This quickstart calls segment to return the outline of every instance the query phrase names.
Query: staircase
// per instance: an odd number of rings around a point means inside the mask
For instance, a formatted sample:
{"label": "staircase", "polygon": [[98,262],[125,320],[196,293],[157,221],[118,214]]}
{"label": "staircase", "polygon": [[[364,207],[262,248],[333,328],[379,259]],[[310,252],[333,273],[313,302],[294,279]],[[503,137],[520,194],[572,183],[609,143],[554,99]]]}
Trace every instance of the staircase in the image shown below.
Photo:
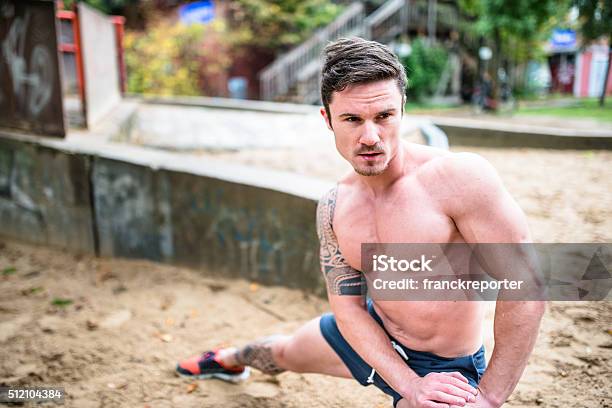
{"label": "staircase", "polygon": [[[342,37],[358,36],[388,44],[411,27],[415,29],[425,29],[428,19],[428,0],[388,0],[369,16],[365,16],[365,8],[361,2],[352,3],[343,13],[327,26],[319,30],[309,39],[295,48],[280,56],[260,73],[261,99],[271,101],[283,101],[314,104],[320,101],[319,91],[322,50],[330,42]],[[453,7],[446,4],[440,4],[436,6],[435,20],[439,24],[456,28],[457,20],[457,12]]]}

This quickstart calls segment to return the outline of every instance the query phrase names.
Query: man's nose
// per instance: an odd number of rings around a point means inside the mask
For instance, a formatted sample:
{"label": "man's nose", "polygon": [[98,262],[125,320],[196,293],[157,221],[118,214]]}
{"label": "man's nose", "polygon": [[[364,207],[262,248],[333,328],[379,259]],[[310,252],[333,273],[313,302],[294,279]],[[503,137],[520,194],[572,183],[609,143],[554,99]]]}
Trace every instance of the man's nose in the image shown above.
{"label": "man's nose", "polygon": [[377,126],[373,123],[366,121],[363,127],[362,133],[358,142],[364,145],[371,146],[375,145],[376,143],[380,141],[380,137],[378,135],[378,131]]}

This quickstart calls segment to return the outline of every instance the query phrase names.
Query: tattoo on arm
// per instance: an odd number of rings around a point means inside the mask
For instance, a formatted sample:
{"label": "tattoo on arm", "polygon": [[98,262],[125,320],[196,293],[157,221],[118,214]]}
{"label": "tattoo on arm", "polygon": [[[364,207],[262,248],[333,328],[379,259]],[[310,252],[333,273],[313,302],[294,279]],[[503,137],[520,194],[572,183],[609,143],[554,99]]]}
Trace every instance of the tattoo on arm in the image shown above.
{"label": "tattoo on arm", "polygon": [[248,344],[237,351],[235,356],[236,360],[240,365],[251,366],[261,371],[266,374],[273,375],[280,374],[286,370],[282,368],[274,361],[272,350],[272,346],[275,341],[283,337],[281,336],[271,336],[264,339]]}
{"label": "tattoo on arm", "polygon": [[336,201],[337,191],[337,186],[323,196],[319,202],[317,209],[317,231],[320,243],[320,257],[321,269],[326,281],[328,289],[331,294],[337,295],[360,296],[365,297],[367,287],[365,279],[362,273],[349,265],[340,250],[339,245],[332,224]]}

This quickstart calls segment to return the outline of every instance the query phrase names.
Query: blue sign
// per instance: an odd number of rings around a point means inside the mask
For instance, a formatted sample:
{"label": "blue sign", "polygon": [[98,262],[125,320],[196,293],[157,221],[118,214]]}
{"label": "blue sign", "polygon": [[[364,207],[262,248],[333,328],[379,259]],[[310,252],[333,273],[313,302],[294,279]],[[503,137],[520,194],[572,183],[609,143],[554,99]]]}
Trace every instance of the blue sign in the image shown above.
{"label": "blue sign", "polygon": [[179,13],[180,21],[185,24],[204,24],[213,20],[215,16],[215,8],[213,0],[205,0],[201,1],[198,1],[184,5],[179,8]]}
{"label": "blue sign", "polygon": [[576,33],[574,30],[566,29],[554,29],[552,35],[550,42],[551,46],[553,50],[559,50],[574,49],[577,43],[576,38]]}

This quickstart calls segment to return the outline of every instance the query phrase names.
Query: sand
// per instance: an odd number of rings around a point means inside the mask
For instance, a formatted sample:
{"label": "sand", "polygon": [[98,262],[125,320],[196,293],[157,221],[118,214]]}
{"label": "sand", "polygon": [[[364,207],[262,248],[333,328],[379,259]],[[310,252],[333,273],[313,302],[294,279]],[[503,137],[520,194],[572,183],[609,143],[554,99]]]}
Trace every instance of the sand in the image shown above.
{"label": "sand", "polygon": [[[4,241],[0,246],[0,385],[63,385],[67,391],[67,407],[388,407],[391,399],[372,387],[361,387],[354,381],[311,374],[285,373],[275,378],[255,372],[250,380],[237,386],[216,380],[194,382],[174,376],[175,360],[221,345],[240,345],[252,338],[277,333],[288,333],[328,309],[326,301],[301,291],[277,287],[262,287],[248,282],[206,278],[206,271],[195,271],[143,261],[131,261],[71,255],[61,251]],[[612,192],[610,176],[611,152],[478,149],[470,148],[494,163],[507,187],[527,213],[536,242],[610,242],[612,238]],[[537,345],[519,385],[506,407],[612,407],[612,302],[551,302],[545,315]],[[294,171],[333,180],[347,168],[333,153],[313,148],[304,150],[226,153],[214,156],[234,159],[260,166]],[[488,332],[485,342],[489,355],[492,348],[492,308],[485,322]],[[57,306],[57,299],[68,299],[73,303]]]}

